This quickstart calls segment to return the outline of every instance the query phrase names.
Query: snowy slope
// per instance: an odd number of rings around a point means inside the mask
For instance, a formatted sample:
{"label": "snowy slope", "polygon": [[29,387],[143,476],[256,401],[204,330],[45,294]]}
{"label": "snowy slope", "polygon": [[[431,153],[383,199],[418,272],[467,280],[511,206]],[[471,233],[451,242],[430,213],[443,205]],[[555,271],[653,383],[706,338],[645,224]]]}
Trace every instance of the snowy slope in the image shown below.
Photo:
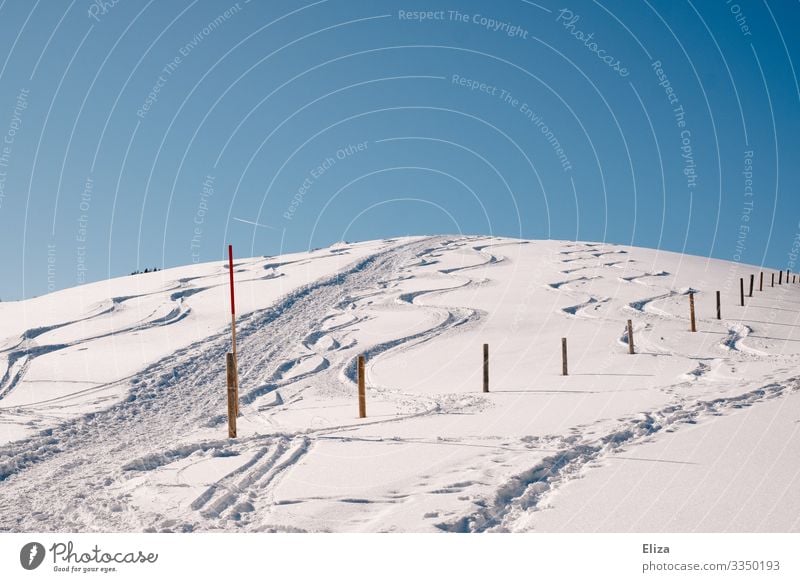
{"label": "snowy slope", "polygon": [[[768,286],[739,307],[739,276],[749,277],[755,268],[702,258],[608,244],[465,237],[431,237],[337,245],[309,253],[236,261],[241,409],[238,440],[226,439],[224,354],[229,348],[226,265],[210,263],[105,281],[22,302],[0,304],[4,325],[0,339],[0,530],[69,531],[800,531],[800,396],[797,368],[799,285]],[[367,419],[356,418],[355,358],[367,354]],[[490,344],[491,393],[481,393],[481,344]],[[689,332],[688,290],[696,291],[699,332]],[[570,376],[561,376],[561,336],[569,339]],[[628,355],[625,321],[632,318],[637,354]],[[716,320],[714,291],[722,290],[723,320]]]}

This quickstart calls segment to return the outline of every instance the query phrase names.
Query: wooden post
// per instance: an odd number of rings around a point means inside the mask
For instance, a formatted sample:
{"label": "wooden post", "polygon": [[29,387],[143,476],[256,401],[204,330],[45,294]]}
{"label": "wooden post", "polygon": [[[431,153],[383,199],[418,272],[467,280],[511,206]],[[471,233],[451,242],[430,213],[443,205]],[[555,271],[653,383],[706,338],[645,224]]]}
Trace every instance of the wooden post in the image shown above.
{"label": "wooden post", "polygon": [[775,285],[775,280],[774,273],[775,272],[771,273],[771,287],[774,287]]}
{"label": "wooden post", "polygon": [[778,284],[781,285],[782,285],[783,275],[783,270],[779,271],[779,279]]}
{"label": "wooden post", "polygon": [[716,307],[717,319],[721,321],[721,295],[720,291],[716,291]]}
{"label": "wooden post", "polygon": [[489,390],[489,345],[485,343],[483,345],[483,392],[488,394]]}
{"label": "wooden post", "polygon": [[365,356],[359,354],[358,359],[358,396],[359,418],[366,418],[366,405],[365,382]]}
{"label": "wooden post", "polygon": [[567,377],[568,373],[567,347],[567,338],[562,338],[562,375]]}
{"label": "wooden post", "polygon": [[741,305],[743,308],[745,304],[744,295],[744,279],[740,277],[740,289]]}
{"label": "wooden post", "polygon": [[634,354],[635,352],[633,333],[632,320],[628,319],[627,322],[628,344],[629,350],[629,354]]}
{"label": "wooden post", "polygon": [[694,292],[689,293],[690,312],[691,328],[691,332],[696,332],[695,306],[694,297]]}
{"label": "wooden post", "polygon": [[761,272],[760,272],[759,291],[763,291],[763,287],[764,275],[763,271]]}
{"label": "wooden post", "polygon": [[235,307],[233,254],[232,245],[228,245],[229,267],[230,304],[231,308],[231,321],[232,343],[233,373],[236,409],[235,410],[235,416],[239,417],[239,393],[238,370],[238,365],[236,336]]}
{"label": "wooden post", "polygon": [[754,283],[755,275],[751,273],[750,278],[749,297],[753,297],[754,287]]}
{"label": "wooden post", "polygon": [[227,402],[228,428],[229,438],[237,438],[237,415],[238,407],[236,402],[237,398],[235,383],[236,370],[235,369],[235,361],[232,352],[226,352],[226,369],[227,391]]}

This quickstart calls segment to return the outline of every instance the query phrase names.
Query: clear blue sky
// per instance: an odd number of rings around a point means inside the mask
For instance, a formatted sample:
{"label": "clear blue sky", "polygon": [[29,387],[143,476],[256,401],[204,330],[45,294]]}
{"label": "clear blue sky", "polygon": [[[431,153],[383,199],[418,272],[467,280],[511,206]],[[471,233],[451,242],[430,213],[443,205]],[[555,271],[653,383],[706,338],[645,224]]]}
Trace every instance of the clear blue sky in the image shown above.
{"label": "clear blue sky", "polygon": [[573,1],[567,5],[550,1],[263,1],[56,1],[0,0],[0,249],[6,274],[0,281],[0,298],[17,299],[154,266],[165,267],[223,258],[228,241],[238,256],[272,254],[355,240],[411,234],[462,233],[611,241],[786,268],[800,228],[798,141],[800,129],[798,2]]}

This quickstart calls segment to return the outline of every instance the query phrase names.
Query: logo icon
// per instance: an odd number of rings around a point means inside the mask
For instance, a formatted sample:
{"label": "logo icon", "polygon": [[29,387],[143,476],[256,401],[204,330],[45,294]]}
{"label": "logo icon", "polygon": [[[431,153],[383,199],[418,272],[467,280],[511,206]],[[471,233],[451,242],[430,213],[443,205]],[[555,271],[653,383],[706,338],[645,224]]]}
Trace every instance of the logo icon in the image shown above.
{"label": "logo icon", "polygon": [[20,562],[23,568],[27,570],[33,570],[40,566],[45,557],[45,549],[43,545],[37,542],[30,542],[23,546],[20,552]]}

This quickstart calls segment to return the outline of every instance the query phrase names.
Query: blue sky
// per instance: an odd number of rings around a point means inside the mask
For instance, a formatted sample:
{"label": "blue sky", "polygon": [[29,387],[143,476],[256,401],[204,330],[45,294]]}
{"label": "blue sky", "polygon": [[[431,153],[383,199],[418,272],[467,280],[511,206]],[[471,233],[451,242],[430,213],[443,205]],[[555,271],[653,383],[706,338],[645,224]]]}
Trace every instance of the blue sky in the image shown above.
{"label": "blue sky", "polygon": [[460,233],[610,241],[791,269],[800,229],[798,149],[800,99],[797,2],[551,1],[358,2],[345,0],[245,2],[43,1],[4,0],[0,6],[0,251],[7,274],[0,283],[0,297],[8,301],[144,269],[222,259],[229,241],[239,256],[264,255],[323,246],[339,240],[360,240],[412,234]]}

